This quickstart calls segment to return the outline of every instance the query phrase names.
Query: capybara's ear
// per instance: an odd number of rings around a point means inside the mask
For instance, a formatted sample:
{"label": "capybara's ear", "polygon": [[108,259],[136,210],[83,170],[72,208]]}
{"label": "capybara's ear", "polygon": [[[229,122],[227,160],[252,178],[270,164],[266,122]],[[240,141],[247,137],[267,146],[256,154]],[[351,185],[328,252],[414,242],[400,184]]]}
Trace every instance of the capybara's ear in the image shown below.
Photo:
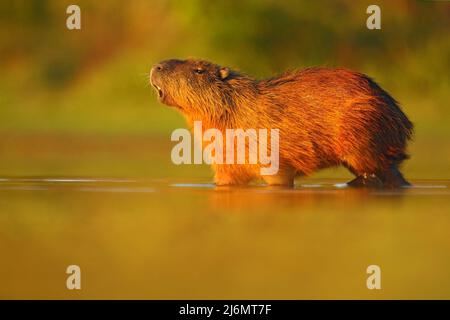
{"label": "capybara's ear", "polygon": [[230,72],[229,68],[225,67],[221,67],[219,71],[220,77],[223,80],[227,78],[229,76]]}

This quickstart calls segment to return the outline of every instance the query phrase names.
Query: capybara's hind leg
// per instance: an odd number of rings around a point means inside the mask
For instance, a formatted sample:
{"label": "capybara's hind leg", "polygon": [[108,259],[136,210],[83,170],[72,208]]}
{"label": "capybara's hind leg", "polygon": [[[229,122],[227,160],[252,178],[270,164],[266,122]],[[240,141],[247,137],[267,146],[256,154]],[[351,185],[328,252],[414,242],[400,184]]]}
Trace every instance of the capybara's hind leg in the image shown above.
{"label": "capybara's hind leg", "polygon": [[364,168],[366,169],[357,167],[357,163],[355,160],[354,166],[348,161],[343,163],[346,168],[356,176],[356,178],[347,183],[348,186],[353,187],[362,188],[360,187],[377,188],[383,188],[383,182],[377,174],[376,176],[374,169]]}
{"label": "capybara's hind leg", "polygon": [[377,188],[381,188],[384,186],[382,181],[377,175],[373,174],[368,174],[364,173],[364,174],[358,176],[354,179],[347,183],[348,186],[353,187],[360,187]]}
{"label": "capybara's hind leg", "polygon": [[383,182],[384,187],[389,188],[397,188],[411,185],[403,176],[397,167],[393,165],[387,170],[379,174]]}
{"label": "capybara's hind leg", "polygon": [[354,187],[384,188],[397,188],[410,185],[410,183],[406,180],[398,169],[396,165],[392,165],[386,170],[376,170],[376,173],[362,173],[351,166],[345,165],[352,173],[356,175],[356,178],[346,184],[349,186]]}

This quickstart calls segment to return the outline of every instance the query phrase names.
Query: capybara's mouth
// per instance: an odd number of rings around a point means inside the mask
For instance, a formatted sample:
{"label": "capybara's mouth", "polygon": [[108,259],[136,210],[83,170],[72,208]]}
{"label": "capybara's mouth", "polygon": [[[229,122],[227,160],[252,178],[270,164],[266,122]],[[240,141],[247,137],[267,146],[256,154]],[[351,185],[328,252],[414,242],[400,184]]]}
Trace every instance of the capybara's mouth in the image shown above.
{"label": "capybara's mouth", "polygon": [[154,69],[151,71],[150,78],[150,82],[151,84],[156,90],[157,91],[159,100],[163,100],[162,99],[164,96],[164,92],[160,86],[158,85],[160,81],[158,76],[155,74]]}
{"label": "capybara's mouth", "polygon": [[158,96],[160,99],[163,98],[163,90],[157,85],[153,83],[152,82],[153,87],[157,90],[158,94]]}

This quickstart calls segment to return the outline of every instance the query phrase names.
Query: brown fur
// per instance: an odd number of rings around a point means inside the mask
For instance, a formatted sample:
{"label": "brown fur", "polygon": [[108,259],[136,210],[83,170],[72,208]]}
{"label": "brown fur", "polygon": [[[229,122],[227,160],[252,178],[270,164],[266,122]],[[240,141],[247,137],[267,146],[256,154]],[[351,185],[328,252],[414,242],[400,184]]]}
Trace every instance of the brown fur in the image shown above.
{"label": "brown fur", "polygon": [[[221,130],[228,128],[276,128],[280,130],[280,172],[275,176],[261,177],[269,184],[291,185],[296,175],[308,175],[320,169],[340,165],[347,167],[357,177],[349,184],[355,186],[372,186],[397,187],[408,184],[399,171],[398,166],[407,156],[405,152],[407,142],[412,136],[413,126],[394,99],[366,75],[344,69],[312,68],[286,73],[271,79],[255,80],[247,76],[205,61],[195,60],[166,60],[152,68],[151,81],[160,94],[160,100],[165,104],[177,107],[186,117],[189,124],[200,119],[203,123],[203,129],[214,128]],[[260,176],[258,165],[225,165],[213,165],[216,172],[215,178],[216,184],[242,184]]]}

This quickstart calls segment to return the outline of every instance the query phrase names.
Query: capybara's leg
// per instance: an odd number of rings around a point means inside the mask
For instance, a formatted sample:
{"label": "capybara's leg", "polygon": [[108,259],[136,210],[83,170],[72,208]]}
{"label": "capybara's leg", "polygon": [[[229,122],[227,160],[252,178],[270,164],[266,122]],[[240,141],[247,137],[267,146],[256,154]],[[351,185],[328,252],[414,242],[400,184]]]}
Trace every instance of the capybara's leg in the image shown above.
{"label": "capybara's leg", "polygon": [[381,178],[383,181],[384,187],[389,188],[397,188],[411,185],[403,176],[397,167],[397,166],[393,165],[387,170],[378,174]]}
{"label": "capybara's leg", "polygon": [[348,161],[342,164],[351,172],[357,177],[346,184],[351,187],[360,187],[379,188],[383,188],[383,182],[381,178],[375,173],[377,170],[373,168],[374,166],[369,162],[364,165],[357,161],[352,162]]}
{"label": "capybara's leg", "polygon": [[232,170],[231,167],[223,165],[225,166],[215,166],[215,174],[214,178],[215,184],[219,186],[230,185],[242,185],[246,184],[251,181],[254,177],[245,170]]}
{"label": "capybara's leg", "polygon": [[223,172],[216,172],[214,179],[215,184],[219,186],[232,185],[241,185],[246,184],[252,179],[245,177],[241,177],[237,176],[234,174]]}
{"label": "capybara's leg", "polygon": [[364,187],[387,188],[397,188],[411,185],[405,179],[395,164],[389,165],[387,170],[379,170],[369,169],[365,170],[361,168],[356,168],[346,163],[345,165],[352,173],[356,175],[356,178],[346,184],[349,186],[354,187]]}
{"label": "capybara's leg", "polygon": [[263,180],[269,185],[288,186],[293,186],[294,184],[294,179],[296,174],[296,170],[295,169],[290,167],[285,167],[287,168],[280,168],[277,174],[273,175],[268,175],[262,176]]}
{"label": "capybara's leg", "polygon": [[384,185],[380,178],[377,175],[373,174],[364,174],[358,176],[354,179],[347,183],[348,186],[353,187],[359,187],[378,188],[382,188]]}
{"label": "capybara's leg", "polygon": [[294,184],[294,177],[292,176],[280,175],[276,174],[278,175],[266,176],[263,177],[263,178],[265,182],[269,185],[276,186],[293,186]]}

